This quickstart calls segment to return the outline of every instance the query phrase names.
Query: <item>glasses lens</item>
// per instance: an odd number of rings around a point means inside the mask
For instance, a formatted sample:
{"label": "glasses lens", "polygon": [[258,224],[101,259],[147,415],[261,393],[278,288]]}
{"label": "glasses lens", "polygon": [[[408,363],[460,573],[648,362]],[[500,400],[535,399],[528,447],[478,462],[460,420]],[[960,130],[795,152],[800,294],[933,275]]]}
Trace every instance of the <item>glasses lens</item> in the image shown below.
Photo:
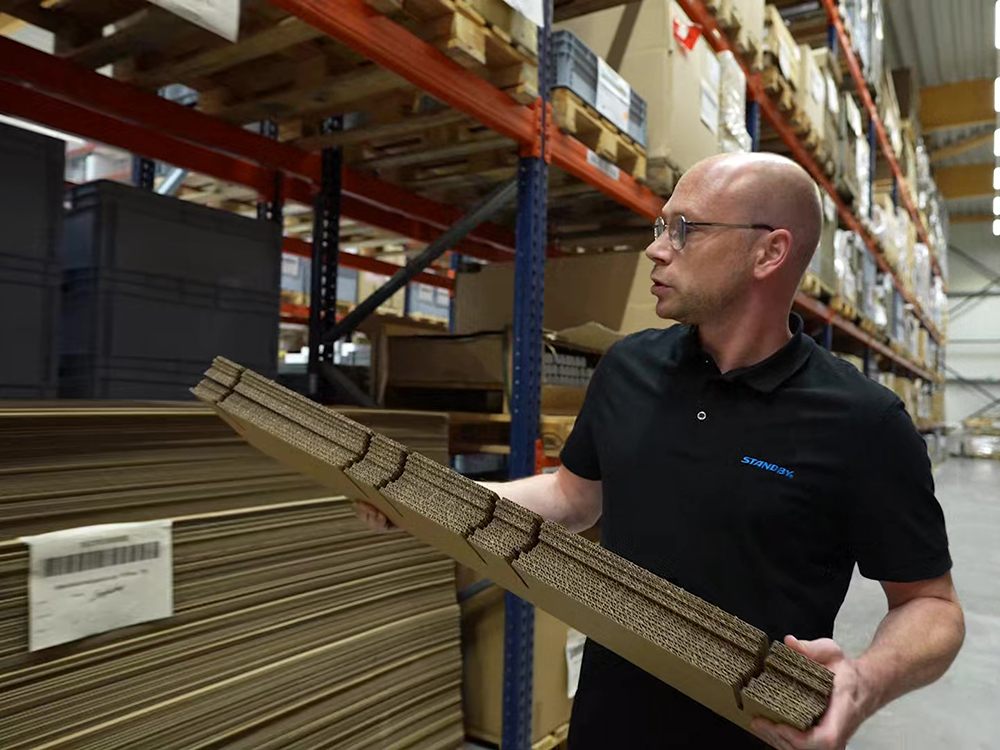
{"label": "glasses lens", "polygon": [[683,216],[677,215],[672,218],[668,226],[669,238],[671,245],[675,250],[679,250],[683,248],[686,240],[686,228],[685,221]]}
{"label": "glasses lens", "polygon": [[659,239],[663,234],[666,228],[666,226],[663,217],[657,217],[654,223],[653,227],[654,237],[654,241]]}

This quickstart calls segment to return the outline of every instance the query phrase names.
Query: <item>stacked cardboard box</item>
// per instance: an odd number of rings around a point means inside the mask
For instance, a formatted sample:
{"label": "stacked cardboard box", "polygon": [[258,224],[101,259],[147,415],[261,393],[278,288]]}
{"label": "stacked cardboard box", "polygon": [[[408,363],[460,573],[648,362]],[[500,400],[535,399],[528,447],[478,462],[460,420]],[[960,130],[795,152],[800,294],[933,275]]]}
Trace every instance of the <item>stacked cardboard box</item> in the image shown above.
{"label": "stacked cardboard box", "polygon": [[773,5],[767,4],[765,11],[765,32],[764,47],[765,59],[772,64],[776,64],[782,75],[795,91],[801,91],[804,87],[802,76],[802,53],[778,9]]}
{"label": "stacked cardboard box", "polygon": [[[865,210],[861,215],[867,215],[867,177],[863,183],[861,178],[869,172],[867,142],[863,136],[861,114],[852,94],[845,92],[839,96],[839,108],[837,163],[838,178],[837,183],[840,193],[850,198],[852,203],[859,205],[858,201],[863,201]],[[864,148],[864,175],[859,173],[862,156],[858,150]]]}
{"label": "stacked cardboard box", "polygon": [[[349,501],[252,449],[203,406],[109,406],[68,408],[42,404],[0,411],[2,443],[0,501],[5,541],[0,541],[0,735],[4,749],[39,747],[180,748],[223,745],[231,748],[398,747],[455,747],[462,739],[460,634],[453,561],[407,534],[374,535],[358,521]],[[28,549],[17,537],[96,523],[154,519],[172,519],[173,616],[29,653]]]}
{"label": "stacked cardboard box", "polygon": [[695,27],[675,0],[645,0],[635,13],[623,4],[557,23],[556,28],[572,31],[586,46],[610,64],[648,104],[647,148],[649,180],[654,189],[665,192],[672,188],[672,181],[664,173],[685,171],[698,161],[718,152],[718,140],[720,67],[716,55],[703,34]]}
{"label": "stacked cardboard box", "polygon": [[825,710],[833,675],[801,655],[770,645],[764,633],[594,543],[585,540],[406,448],[224,359],[217,359],[193,391],[254,445],[338,491],[370,502],[399,526],[578,629],[744,728],[752,716],[765,715],[803,729],[813,724]]}

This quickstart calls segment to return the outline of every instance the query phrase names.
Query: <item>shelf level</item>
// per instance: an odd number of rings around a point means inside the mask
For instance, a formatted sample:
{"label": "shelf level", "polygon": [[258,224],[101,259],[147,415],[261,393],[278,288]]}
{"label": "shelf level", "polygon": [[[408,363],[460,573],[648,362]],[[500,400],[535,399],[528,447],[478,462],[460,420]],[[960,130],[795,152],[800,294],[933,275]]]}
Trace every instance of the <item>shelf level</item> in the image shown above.
{"label": "shelf level", "polygon": [[747,79],[748,95],[759,104],[761,112],[790,150],[798,163],[804,167],[835,203],[842,222],[861,237],[875,259],[880,271],[887,273],[893,278],[894,284],[934,340],[940,344],[942,340],[940,333],[913,296],[905,290],[896,272],[891,268],[870,234],[840,197],[837,191],[795,133],[793,129],[767,93],[761,75],[750,70],[735,51],[725,33],[719,28],[713,15],[701,0],[677,0],[691,20],[702,27],[707,40],[717,52],[732,51],[741,66]]}
{"label": "shelf level", "polygon": [[[276,5],[343,43],[365,57],[399,75],[444,103],[470,116],[491,129],[524,145],[534,145],[537,136],[535,111],[531,108],[517,103],[506,94],[460,65],[395,22],[371,8],[362,0],[342,0],[335,4],[319,0],[272,0]],[[552,163],[639,214],[652,220],[658,215],[664,200],[623,171],[616,180],[587,161],[587,146],[551,127],[548,137]]]}
{"label": "shelf level", "polygon": [[920,240],[931,249],[931,258],[934,272],[940,276],[941,270],[928,235],[909,190],[909,186],[904,177],[875,104],[861,70],[859,62],[852,48],[835,0],[821,0],[830,23],[836,31],[839,53],[843,54],[865,108],[874,124],[878,141],[896,180],[898,193],[917,227]]}

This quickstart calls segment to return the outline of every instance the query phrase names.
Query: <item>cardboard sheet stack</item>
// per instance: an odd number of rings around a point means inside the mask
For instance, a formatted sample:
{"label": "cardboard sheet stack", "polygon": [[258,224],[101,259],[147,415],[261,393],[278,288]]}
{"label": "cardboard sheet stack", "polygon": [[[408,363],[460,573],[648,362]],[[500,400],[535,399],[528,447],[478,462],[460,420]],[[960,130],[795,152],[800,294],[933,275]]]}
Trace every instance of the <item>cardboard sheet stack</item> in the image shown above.
{"label": "cardboard sheet stack", "polygon": [[399,526],[588,635],[737,724],[747,728],[751,717],[759,714],[803,729],[812,725],[825,710],[832,685],[832,674],[803,657],[768,641],[766,634],[590,541],[583,539],[403,446],[231,362],[218,357],[194,391],[252,444],[346,495],[367,499]]}
{"label": "cardboard sheet stack", "polygon": [[[373,534],[359,522],[349,501],[254,450],[202,406],[93,407],[70,409],[52,406],[0,410],[0,429],[6,453],[0,459],[0,523],[6,540],[0,542],[0,735],[3,748],[188,748],[224,745],[229,748],[454,748],[463,740],[460,633],[453,561],[406,533]],[[108,632],[32,653],[28,653],[28,549],[17,537],[83,524],[173,518],[174,616]]]}

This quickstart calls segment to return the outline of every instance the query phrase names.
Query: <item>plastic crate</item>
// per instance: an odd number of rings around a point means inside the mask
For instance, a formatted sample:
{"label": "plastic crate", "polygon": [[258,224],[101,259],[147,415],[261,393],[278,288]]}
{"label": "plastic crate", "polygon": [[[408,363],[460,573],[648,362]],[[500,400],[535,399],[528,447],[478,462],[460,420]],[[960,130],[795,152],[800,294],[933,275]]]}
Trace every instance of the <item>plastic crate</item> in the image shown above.
{"label": "plastic crate", "polygon": [[59,273],[54,261],[28,258],[0,254],[0,360],[0,399],[47,399],[56,396],[55,327],[59,296]]}
{"label": "plastic crate", "polygon": [[279,305],[277,289],[267,293],[132,272],[89,269],[64,273],[58,342],[59,397],[70,398],[157,399],[188,399],[190,388],[215,355],[225,356],[271,377],[277,368]]}
{"label": "plastic crate", "polygon": [[19,128],[0,124],[0,225],[3,229],[0,239],[0,255],[47,260],[55,257],[62,222],[65,164],[65,142]]}
{"label": "plastic crate", "polygon": [[281,228],[275,223],[247,218],[110,181],[96,181],[69,190],[70,208],[66,215],[64,234],[59,256],[62,268],[67,271],[93,268],[118,270],[179,278],[203,283],[278,294],[280,286]]}
{"label": "plastic crate", "polygon": [[[570,30],[560,30],[552,33],[552,44],[556,75],[553,88],[566,88],[578,95],[587,104],[596,108],[598,77],[598,55],[591,50]],[[647,141],[647,102],[630,88],[629,117],[627,135],[644,148]]]}

